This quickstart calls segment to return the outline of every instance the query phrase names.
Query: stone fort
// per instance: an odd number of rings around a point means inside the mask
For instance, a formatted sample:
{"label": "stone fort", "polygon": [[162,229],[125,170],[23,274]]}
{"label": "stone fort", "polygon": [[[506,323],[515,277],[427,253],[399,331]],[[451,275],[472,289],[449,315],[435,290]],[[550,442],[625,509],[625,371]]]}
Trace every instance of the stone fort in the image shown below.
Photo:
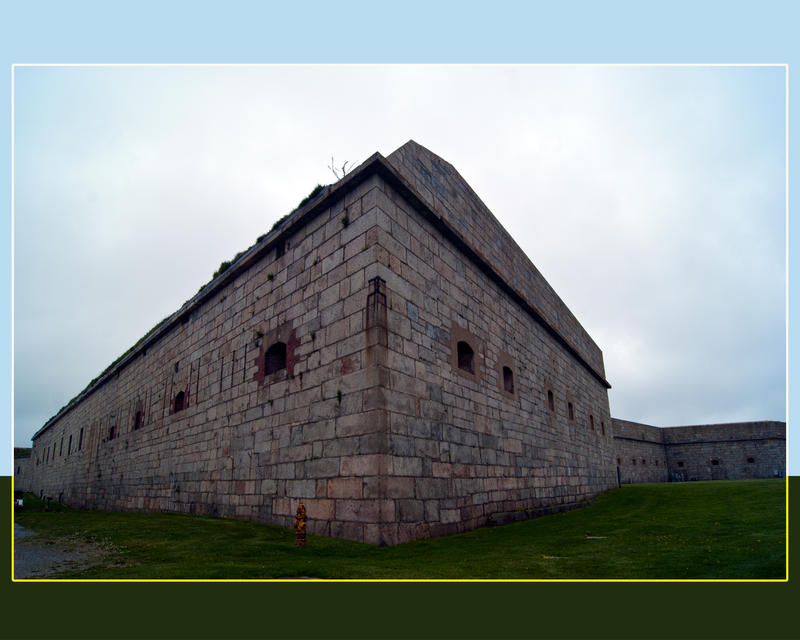
{"label": "stone fort", "polygon": [[471,530],[502,514],[551,512],[571,508],[623,483],[784,475],[785,424],[772,422],[661,429],[611,418],[602,352],[547,282],[454,167],[411,140],[386,158],[377,153],[336,183],[322,189],[258,241],[95,380],[36,433],[24,483],[34,492],[85,508],[181,512],[253,519],[290,527],[299,503],[306,505],[309,532],[378,544],[391,544]]}

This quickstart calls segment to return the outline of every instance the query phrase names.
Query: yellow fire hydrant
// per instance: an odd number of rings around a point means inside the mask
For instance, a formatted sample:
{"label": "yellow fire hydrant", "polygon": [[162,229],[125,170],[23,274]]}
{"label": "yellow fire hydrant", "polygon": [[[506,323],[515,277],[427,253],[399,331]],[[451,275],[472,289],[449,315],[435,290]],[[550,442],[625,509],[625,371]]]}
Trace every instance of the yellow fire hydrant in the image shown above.
{"label": "yellow fire hydrant", "polygon": [[307,522],[305,506],[301,503],[298,507],[296,514],[295,526],[296,534],[296,538],[295,542],[296,546],[306,546],[306,528]]}

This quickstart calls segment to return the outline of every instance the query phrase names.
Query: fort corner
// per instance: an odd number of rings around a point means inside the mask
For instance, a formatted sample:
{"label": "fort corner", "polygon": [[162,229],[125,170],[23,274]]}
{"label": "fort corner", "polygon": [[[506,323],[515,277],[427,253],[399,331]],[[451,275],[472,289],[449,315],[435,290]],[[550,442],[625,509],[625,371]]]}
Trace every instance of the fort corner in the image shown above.
{"label": "fort corner", "polygon": [[[506,231],[452,166],[411,140],[386,158],[377,153],[341,180],[327,187],[256,243],[34,434],[28,484],[33,490],[77,506],[104,509],[170,511],[254,519],[291,528],[300,502],[305,506],[308,532],[383,545],[465,531],[486,524],[491,515],[524,510],[564,510],[617,486],[622,479],[620,446],[629,427],[611,419],[602,351]],[[768,454],[778,461],[782,447],[777,439]]]}

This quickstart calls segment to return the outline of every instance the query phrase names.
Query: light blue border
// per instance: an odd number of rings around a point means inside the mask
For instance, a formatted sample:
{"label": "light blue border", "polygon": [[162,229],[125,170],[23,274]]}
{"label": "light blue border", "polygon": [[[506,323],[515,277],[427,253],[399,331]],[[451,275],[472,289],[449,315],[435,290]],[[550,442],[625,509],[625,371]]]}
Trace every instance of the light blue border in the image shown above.
{"label": "light blue border", "polygon": [[[15,63],[361,63],[365,62],[598,63],[788,63],[790,75],[799,61],[796,30],[800,20],[800,2],[580,2],[558,3],[524,2],[377,2],[234,2],[224,3],[198,2],[59,2],[15,3],[5,10],[0,46],[7,75],[6,98],[2,103],[4,153],[0,166],[7,178],[1,185],[6,206],[0,241],[8,255],[0,264],[1,332],[9,338],[0,342],[0,390],[0,438],[10,441],[11,405],[10,247],[11,157],[10,109],[11,65]],[[797,315],[798,262],[790,259],[789,324]],[[789,474],[800,475],[800,461],[794,458],[796,431],[787,412],[790,436]],[[12,471],[11,447],[0,447],[0,474],[8,475]],[[789,380],[797,367],[797,344],[789,336]],[[797,169],[790,164],[790,193],[798,193]],[[790,256],[797,243],[797,225],[789,225]],[[791,113],[797,114],[797,89],[790,84]],[[796,149],[797,133],[790,126],[790,147]],[[796,393],[792,390],[789,397],[791,407]]]}

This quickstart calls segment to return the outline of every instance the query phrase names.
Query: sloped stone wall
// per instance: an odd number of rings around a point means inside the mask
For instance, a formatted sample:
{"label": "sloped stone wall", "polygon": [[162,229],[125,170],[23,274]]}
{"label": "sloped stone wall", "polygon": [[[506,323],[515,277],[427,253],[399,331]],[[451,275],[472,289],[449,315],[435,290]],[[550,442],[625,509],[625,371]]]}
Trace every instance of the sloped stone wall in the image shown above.
{"label": "sloped stone wall", "polygon": [[549,325],[573,347],[601,377],[605,376],[602,352],[543,276],[487,207],[452,165],[412,140],[389,155],[387,159],[405,179],[420,198],[424,202],[481,256],[516,291],[533,306]]}

